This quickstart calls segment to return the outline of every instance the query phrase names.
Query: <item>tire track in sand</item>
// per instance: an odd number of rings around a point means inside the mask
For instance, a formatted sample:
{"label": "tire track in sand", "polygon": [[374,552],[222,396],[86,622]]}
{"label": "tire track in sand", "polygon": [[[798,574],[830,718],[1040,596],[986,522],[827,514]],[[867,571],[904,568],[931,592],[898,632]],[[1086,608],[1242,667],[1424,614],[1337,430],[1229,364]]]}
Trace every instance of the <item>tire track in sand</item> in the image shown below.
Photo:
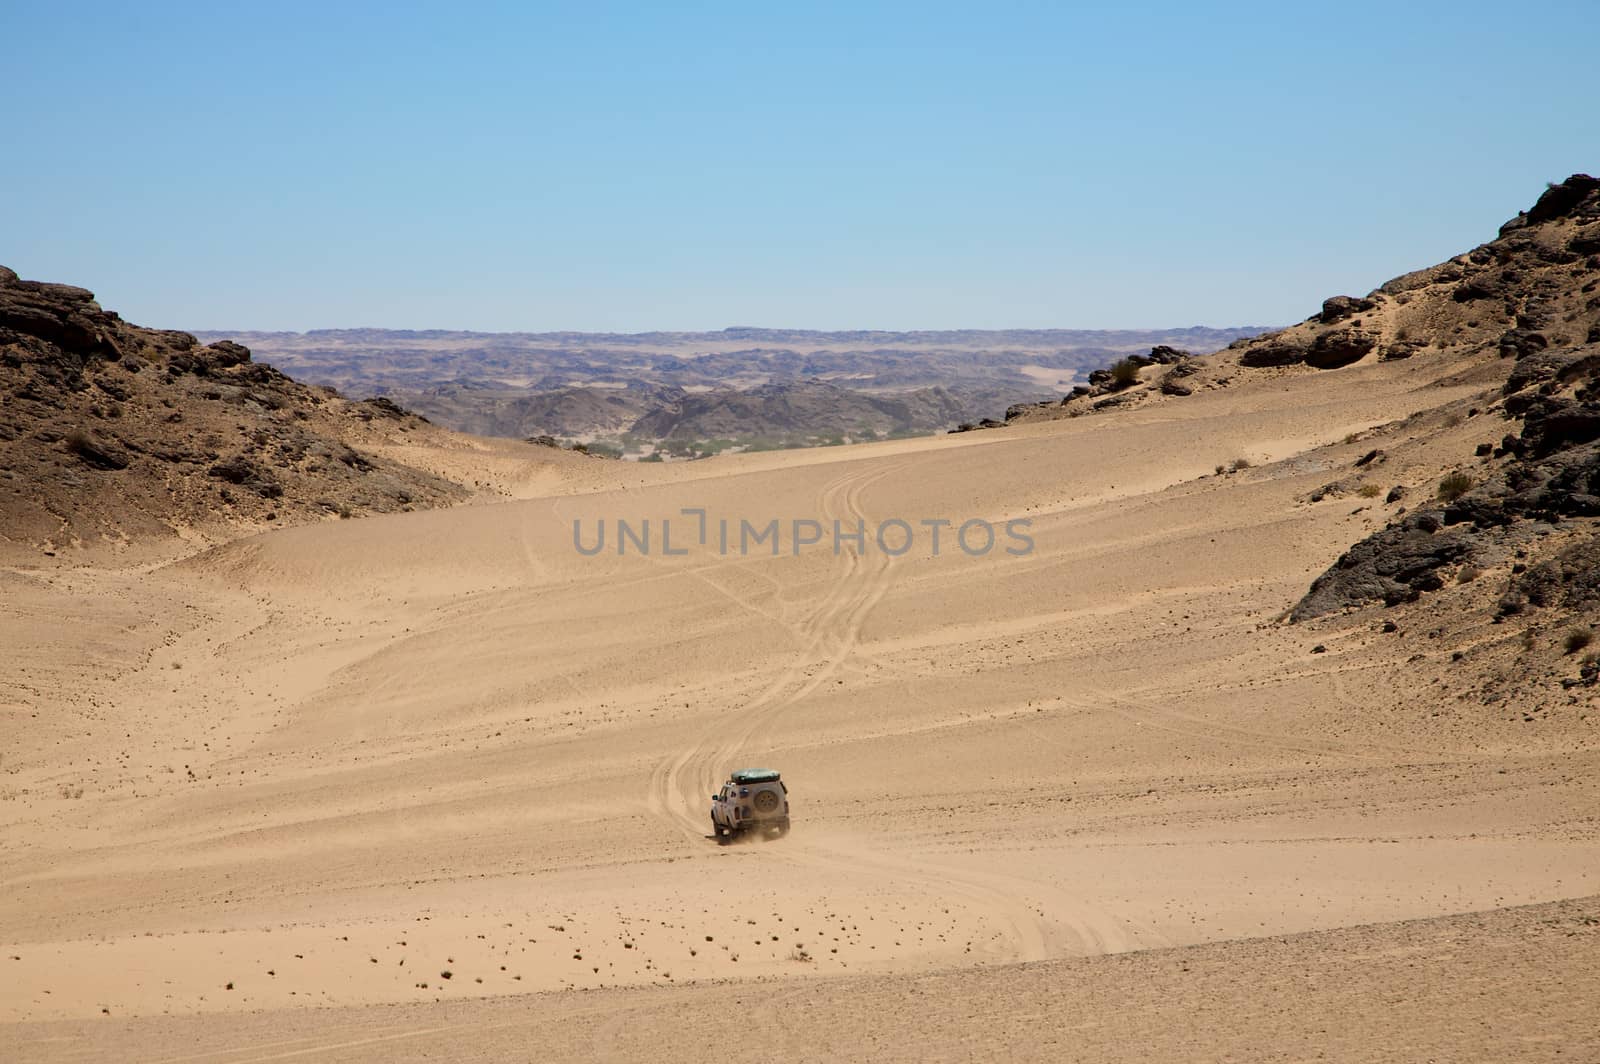
{"label": "tire track in sand", "polygon": [[[649,786],[648,805],[653,815],[673,823],[697,843],[705,838],[704,797],[719,785],[722,771],[785,712],[834,677],[854,652],[867,617],[892,586],[891,558],[882,551],[865,552],[846,547],[841,553],[842,563],[821,600],[795,628],[804,643],[801,653],[731,719],[725,717],[687,750],[655,767]],[[935,896],[958,896],[1001,925],[1011,944],[1008,960],[1037,961],[1066,952],[1081,954],[1115,952],[1134,947],[1123,925],[1113,918],[1043,884],[992,871],[978,872],[887,853],[880,849],[798,841],[791,835],[785,846],[771,853],[773,859],[857,883],[865,872],[899,887],[912,882]],[[903,462],[880,468],[848,471],[823,486],[818,502],[825,523],[867,521],[862,496],[871,485],[897,471]],[[1055,910],[1056,922],[1049,921],[1029,898],[1042,898]]]}
{"label": "tire track in sand", "polygon": [[[727,715],[680,756],[657,767],[652,776],[648,798],[651,813],[677,823],[691,838],[704,837],[701,797],[717,787],[721,766],[746,746],[757,731],[774,720],[782,711],[821,686],[849,656],[867,614],[887,590],[889,579],[887,555],[866,555],[850,546],[841,551],[842,563],[817,606],[794,628],[803,645],[800,654],[730,720]],[[848,471],[824,486],[819,501],[824,523],[864,518],[859,501],[866,486],[890,474],[895,467]]]}

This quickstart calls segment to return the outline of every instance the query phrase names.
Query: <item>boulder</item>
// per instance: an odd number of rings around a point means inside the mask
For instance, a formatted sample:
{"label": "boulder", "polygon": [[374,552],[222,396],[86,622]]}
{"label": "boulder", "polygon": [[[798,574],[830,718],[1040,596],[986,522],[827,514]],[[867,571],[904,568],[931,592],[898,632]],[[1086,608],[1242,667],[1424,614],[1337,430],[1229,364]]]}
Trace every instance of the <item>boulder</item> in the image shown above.
{"label": "boulder", "polygon": [[225,340],[213,343],[201,349],[201,354],[210,369],[224,369],[251,361],[251,354],[248,348],[234,342]]}
{"label": "boulder", "polygon": [[1284,339],[1280,335],[1252,345],[1239,357],[1239,364],[1244,367],[1259,368],[1279,367],[1300,364],[1306,360],[1306,348],[1300,344]]}
{"label": "boulder", "polygon": [[1331,297],[1323,301],[1319,319],[1323,324],[1332,324],[1366,311],[1374,309],[1376,304],[1373,300],[1343,295]]}
{"label": "boulder", "polygon": [[1516,216],[1499,226],[1498,235],[1504,237],[1518,230],[1526,228],[1528,224],[1527,212],[1519,212]]}
{"label": "boulder", "polygon": [[1485,299],[1502,298],[1506,295],[1510,287],[1503,276],[1486,272],[1474,276],[1464,281],[1453,290],[1452,299],[1458,303],[1467,303]]}
{"label": "boulder", "polygon": [[1379,339],[1375,333],[1355,326],[1348,326],[1320,334],[1304,357],[1305,364],[1321,369],[1340,368],[1360,360],[1376,348]]}

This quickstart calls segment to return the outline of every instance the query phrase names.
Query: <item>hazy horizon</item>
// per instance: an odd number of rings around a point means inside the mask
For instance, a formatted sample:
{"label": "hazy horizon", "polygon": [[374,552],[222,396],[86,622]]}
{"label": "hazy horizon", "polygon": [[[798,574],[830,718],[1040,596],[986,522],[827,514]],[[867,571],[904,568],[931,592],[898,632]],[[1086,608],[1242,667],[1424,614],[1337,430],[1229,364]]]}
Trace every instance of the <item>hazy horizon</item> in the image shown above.
{"label": "hazy horizon", "polygon": [[1256,329],[1265,330],[1281,327],[1285,323],[1269,324],[1251,323],[1220,325],[1198,324],[1132,326],[1114,328],[1088,328],[1066,325],[1029,327],[1025,326],[1007,327],[892,328],[868,326],[844,328],[821,328],[804,326],[733,325],[710,328],[606,330],[550,328],[532,329],[487,329],[436,327],[412,327],[398,328],[380,325],[349,325],[319,326],[302,329],[279,329],[240,327],[195,327],[188,330],[201,335],[236,333],[311,335],[317,333],[352,332],[397,332],[542,336],[575,335],[635,337],[666,334],[677,335],[708,335],[743,332],[825,335],[856,333],[880,333],[888,335],[955,333],[1059,332],[1068,333],[1131,333],[1174,332],[1204,330],[1222,332]]}

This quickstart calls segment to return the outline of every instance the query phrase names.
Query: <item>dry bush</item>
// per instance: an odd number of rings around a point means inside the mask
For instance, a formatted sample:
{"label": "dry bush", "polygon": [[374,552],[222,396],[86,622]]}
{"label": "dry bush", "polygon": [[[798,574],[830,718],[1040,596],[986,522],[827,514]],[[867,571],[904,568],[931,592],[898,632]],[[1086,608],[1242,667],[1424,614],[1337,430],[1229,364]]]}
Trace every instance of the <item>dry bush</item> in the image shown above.
{"label": "dry bush", "polygon": [[1437,495],[1440,500],[1448,503],[1457,499],[1472,489],[1475,483],[1473,477],[1468,473],[1458,471],[1445,475],[1438,484]]}
{"label": "dry bush", "polygon": [[1127,359],[1121,359],[1111,366],[1112,382],[1118,387],[1127,387],[1139,381],[1139,366]]}
{"label": "dry bush", "polygon": [[1573,654],[1589,646],[1595,637],[1592,629],[1586,626],[1574,626],[1566,631],[1563,640],[1563,646],[1566,654]]}
{"label": "dry bush", "polygon": [[1383,493],[1381,487],[1375,484],[1363,484],[1358,490],[1357,494],[1364,498],[1375,498]]}

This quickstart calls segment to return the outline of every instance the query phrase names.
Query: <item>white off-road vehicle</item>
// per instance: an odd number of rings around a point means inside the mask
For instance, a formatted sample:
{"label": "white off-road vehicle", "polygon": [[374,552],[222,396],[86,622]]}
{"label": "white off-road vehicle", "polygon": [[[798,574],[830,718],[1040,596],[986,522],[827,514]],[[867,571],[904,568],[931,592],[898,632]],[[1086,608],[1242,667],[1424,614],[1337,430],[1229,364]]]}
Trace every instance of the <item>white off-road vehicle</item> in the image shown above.
{"label": "white off-road vehicle", "polygon": [[712,795],[711,816],[714,837],[721,843],[729,842],[746,832],[758,832],[769,837],[782,836],[788,832],[790,824],[789,806],[786,787],[777,771],[765,769],[745,769],[733,772],[718,793]]}

